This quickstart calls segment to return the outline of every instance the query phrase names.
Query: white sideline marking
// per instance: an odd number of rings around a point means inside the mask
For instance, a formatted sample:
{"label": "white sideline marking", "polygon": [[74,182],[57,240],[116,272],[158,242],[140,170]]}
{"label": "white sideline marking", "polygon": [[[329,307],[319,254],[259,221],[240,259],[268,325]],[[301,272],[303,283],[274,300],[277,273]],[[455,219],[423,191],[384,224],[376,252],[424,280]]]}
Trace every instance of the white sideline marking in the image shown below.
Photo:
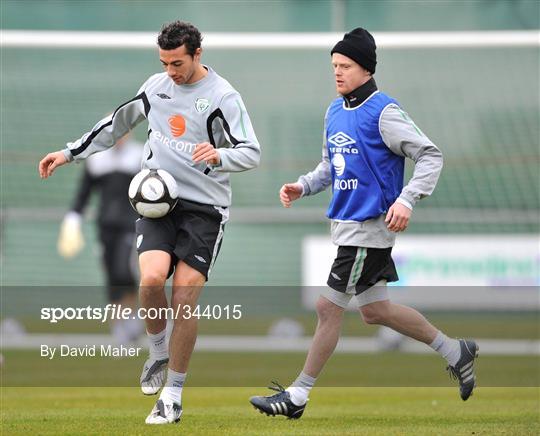
{"label": "white sideline marking", "polygon": [[[233,352],[253,351],[260,352],[305,352],[309,349],[312,337],[289,338],[258,336],[203,335],[198,337],[195,348],[200,351]],[[60,335],[48,334],[27,334],[21,335],[0,336],[0,348],[7,349],[39,349],[42,343],[51,346],[69,345],[81,347],[87,345],[116,345],[111,335],[98,334],[64,334]],[[485,355],[540,355],[540,340],[511,340],[489,339],[476,339],[480,349],[480,356]],[[372,353],[380,351],[376,339],[368,337],[359,338],[353,337],[342,337],[337,346],[335,353]],[[399,351],[416,354],[434,353],[428,346],[410,339],[405,339]],[[143,340],[140,346],[146,346],[145,338]]]}

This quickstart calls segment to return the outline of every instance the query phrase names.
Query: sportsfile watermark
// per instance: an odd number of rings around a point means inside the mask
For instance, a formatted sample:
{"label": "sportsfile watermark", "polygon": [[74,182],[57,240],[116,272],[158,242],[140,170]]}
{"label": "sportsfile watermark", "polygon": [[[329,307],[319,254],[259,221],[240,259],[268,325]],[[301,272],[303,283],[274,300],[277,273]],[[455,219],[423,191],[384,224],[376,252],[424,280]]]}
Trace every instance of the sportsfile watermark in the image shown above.
{"label": "sportsfile watermark", "polygon": [[173,320],[182,319],[186,320],[194,318],[198,319],[231,320],[238,320],[242,318],[242,304],[224,305],[217,304],[204,306],[198,305],[193,306],[180,304],[175,307],[147,308],[141,308],[135,309],[117,304],[108,304],[104,307],[94,307],[90,306],[82,307],[45,307],[41,308],[40,319],[53,324],[68,320],[93,320],[105,323],[109,321],[137,319],[143,320],[147,319],[152,320]]}
{"label": "sportsfile watermark", "polygon": [[[106,287],[31,286],[1,287],[0,351],[3,386],[54,386],[136,387],[149,352],[150,339],[145,330],[154,318],[168,321],[153,323],[166,330],[165,340],[169,345],[178,343],[186,326],[197,323],[197,334],[189,372],[189,386],[216,387],[264,386],[270,379],[293,380],[300,371],[312,344],[317,323],[316,302],[326,287],[274,286],[231,286],[205,286],[195,305],[184,306],[185,301],[173,299],[181,307],[141,308],[107,302],[108,295]],[[432,323],[451,337],[461,337],[475,340],[479,346],[478,365],[475,370],[479,387],[540,387],[539,361],[540,355],[538,328],[540,318],[539,287],[425,287],[395,287],[387,289],[393,301],[422,309]],[[358,299],[353,297],[345,313],[339,342],[317,386],[440,387],[453,387],[458,401],[457,383],[445,371],[448,362],[429,346],[386,329],[364,325],[358,310]],[[118,341],[112,333],[119,328],[130,334],[132,326],[134,330],[125,341]],[[165,290],[168,302],[180,291],[191,291],[170,288]]]}

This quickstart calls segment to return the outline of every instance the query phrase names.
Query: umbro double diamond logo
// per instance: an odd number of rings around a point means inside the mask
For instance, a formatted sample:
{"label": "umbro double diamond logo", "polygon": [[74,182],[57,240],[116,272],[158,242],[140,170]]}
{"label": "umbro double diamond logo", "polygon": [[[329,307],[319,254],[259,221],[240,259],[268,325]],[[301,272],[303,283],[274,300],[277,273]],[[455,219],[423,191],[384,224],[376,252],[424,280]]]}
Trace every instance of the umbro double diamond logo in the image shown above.
{"label": "umbro double diamond logo", "polygon": [[344,132],[341,131],[333,135],[328,138],[328,142],[329,142],[335,146],[339,147],[343,147],[357,143],[356,142],[356,141]]}
{"label": "umbro double diamond logo", "polygon": [[194,257],[198,260],[203,263],[207,263],[205,259],[203,257],[198,255],[194,255]]}
{"label": "umbro double diamond logo", "polygon": [[166,94],[162,93],[160,93],[156,95],[162,99],[171,99],[171,97]]}

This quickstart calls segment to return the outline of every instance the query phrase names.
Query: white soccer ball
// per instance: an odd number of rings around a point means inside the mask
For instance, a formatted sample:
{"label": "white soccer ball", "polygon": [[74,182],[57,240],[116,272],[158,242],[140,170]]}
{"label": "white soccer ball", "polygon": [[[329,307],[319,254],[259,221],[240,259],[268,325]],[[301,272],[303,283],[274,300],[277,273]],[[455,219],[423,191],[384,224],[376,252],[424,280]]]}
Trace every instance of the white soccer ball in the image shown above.
{"label": "white soccer ball", "polygon": [[129,199],[132,206],[140,215],[149,218],[159,218],[164,216],[170,212],[176,205],[178,201],[178,191],[176,182],[172,175],[163,169],[155,170],[145,169],[134,176],[130,184],[128,192]]}

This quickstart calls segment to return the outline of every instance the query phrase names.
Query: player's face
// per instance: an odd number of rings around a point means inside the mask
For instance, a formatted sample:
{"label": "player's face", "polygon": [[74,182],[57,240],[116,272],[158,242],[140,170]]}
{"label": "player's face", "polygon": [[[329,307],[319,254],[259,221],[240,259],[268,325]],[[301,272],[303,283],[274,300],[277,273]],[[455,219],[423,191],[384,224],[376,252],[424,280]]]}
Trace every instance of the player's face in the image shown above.
{"label": "player's face", "polygon": [[336,87],[338,93],[342,95],[347,95],[363,84],[367,82],[371,77],[370,73],[354,61],[346,56],[339,53],[332,53],[332,64],[334,72]]}
{"label": "player's face", "polygon": [[198,75],[200,64],[201,49],[197,48],[193,56],[187,53],[186,47],[184,45],[172,50],[164,50],[160,48],[159,51],[160,62],[170,78],[178,85],[185,84],[190,84],[195,82],[201,78]]}

